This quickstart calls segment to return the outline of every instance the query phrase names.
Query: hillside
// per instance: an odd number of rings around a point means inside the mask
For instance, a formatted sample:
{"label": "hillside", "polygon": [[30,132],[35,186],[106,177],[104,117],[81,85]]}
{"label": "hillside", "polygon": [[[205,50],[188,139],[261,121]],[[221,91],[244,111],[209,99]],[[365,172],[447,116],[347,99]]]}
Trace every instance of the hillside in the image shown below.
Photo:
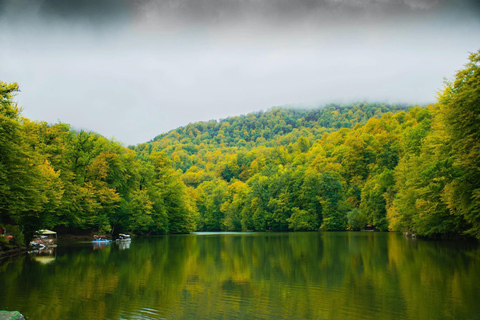
{"label": "hillside", "polygon": [[137,146],[137,152],[159,150],[167,154],[186,185],[200,217],[196,229],[210,231],[229,230],[280,231],[285,230],[360,230],[369,225],[378,230],[391,230],[406,231],[429,237],[480,236],[479,214],[476,210],[478,183],[467,176],[477,174],[474,167],[478,142],[478,127],[475,123],[479,102],[473,103],[472,97],[479,97],[477,81],[479,54],[472,55],[466,70],[458,72],[456,81],[447,84],[437,104],[424,107],[412,107],[364,103],[344,106],[332,105],[320,109],[306,110],[282,108],[214,121],[193,123],[157,137],[152,142]]}
{"label": "hillside", "polygon": [[[27,240],[36,229],[91,230],[113,233],[126,232],[141,234],[187,233],[195,230],[264,231],[360,230],[369,225],[377,230],[407,231],[426,237],[480,237],[480,133],[478,122],[480,115],[480,51],[472,55],[464,70],[458,72],[455,80],[446,84],[437,103],[422,108],[368,103],[344,106],[330,105],[324,108],[308,110],[282,108],[214,121],[193,123],[157,137],[152,142],[140,144],[132,150],[94,133],[71,130],[68,124],[48,124],[23,118],[13,97],[18,90],[17,84],[0,84],[0,227],[11,231],[16,245],[23,245],[23,234]],[[10,247],[9,240],[1,236],[0,246]]]}
{"label": "hillside", "polygon": [[358,230],[370,224],[381,230],[388,230],[387,203],[386,192],[394,192],[394,171],[404,153],[417,150],[430,129],[435,107],[404,107],[362,104],[347,106],[331,106],[317,110],[273,109],[264,113],[259,113],[225,119],[218,122],[195,123],[158,137],[151,144],[138,145],[138,153],[146,149],[163,151],[170,155],[173,167],[181,171],[181,178],[190,189],[190,193],[195,200],[200,217],[198,229],[211,231],[228,230],[321,230]]}
{"label": "hillside", "polygon": [[357,123],[364,124],[372,117],[378,117],[387,112],[395,112],[408,110],[408,106],[404,105],[378,104],[360,103],[362,104],[340,105],[333,104],[313,109],[308,109],[281,107],[275,107],[265,112],[257,112],[239,116],[231,117],[217,121],[200,122],[192,123],[184,127],[180,127],[167,133],[155,137],[153,141],[163,148],[170,146],[180,146],[191,143],[220,146],[257,146],[266,144],[270,140],[277,142],[288,143],[288,138],[280,139],[284,136],[288,136],[290,133],[305,130],[315,135],[320,135],[326,131],[331,132],[343,128],[353,128]]}
{"label": "hillside", "polygon": [[240,116],[231,117],[217,121],[200,122],[192,123],[158,136],[151,143],[138,145],[136,150],[142,150],[146,148],[162,150],[176,159],[174,166],[185,171],[192,165],[198,166],[198,162],[192,162],[190,157],[200,155],[207,150],[211,151],[220,150],[224,153],[247,151],[260,147],[288,146],[294,144],[300,136],[305,137],[312,143],[320,138],[326,132],[334,132],[342,128],[352,128],[359,124],[364,124],[372,117],[378,118],[387,112],[394,113],[408,110],[409,106],[404,105],[378,104],[361,103],[348,105],[329,105],[315,109],[284,108],[276,107],[264,112],[258,112]]}

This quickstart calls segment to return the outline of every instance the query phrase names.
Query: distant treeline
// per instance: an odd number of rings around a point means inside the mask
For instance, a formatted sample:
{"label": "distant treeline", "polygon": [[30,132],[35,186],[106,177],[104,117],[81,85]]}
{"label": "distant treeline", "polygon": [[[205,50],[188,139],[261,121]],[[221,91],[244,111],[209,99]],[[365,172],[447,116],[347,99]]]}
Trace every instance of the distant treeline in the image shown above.
{"label": "distant treeline", "polygon": [[18,85],[0,83],[1,104],[0,125],[0,225],[22,226],[27,238],[36,228],[64,228],[94,230],[102,232],[130,232],[138,234],[182,233],[197,230],[293,230],[360,230],[370,225],[378,230],[411,231],[424,236],[470,236],[480,238],[480,51],[470,56],[470,61],[453,82],[447,82],[436,104],[424,107],[413,107],[378,104],[329,105],[323,108],[306,110],[282,108],[214,121],[193,123],[157,137],[151,142],[128,148],[93,133],[71,131],[67,124],[48,125],[21,118],[20,111],[12,100]]}

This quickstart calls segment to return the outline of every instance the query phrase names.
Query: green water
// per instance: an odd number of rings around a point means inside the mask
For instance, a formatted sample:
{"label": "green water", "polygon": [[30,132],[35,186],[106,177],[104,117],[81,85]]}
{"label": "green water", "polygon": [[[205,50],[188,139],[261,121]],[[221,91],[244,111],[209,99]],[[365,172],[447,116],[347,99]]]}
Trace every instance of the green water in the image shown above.
{"label": "green water", "polygon": [[292,319],[480,319],[480,247],[477,243],[455,242],[441,242],[407,239],[396,233],[351,232],[325,233],[257,233],[235,234],[199,234],[142,238],[134,238],[130,246],[114,243],[98,248],[91,243],[61,244],[48,255],[40,256],[32,254],[12,260],[0,260],[0,310],[18,310],[31,319]]}

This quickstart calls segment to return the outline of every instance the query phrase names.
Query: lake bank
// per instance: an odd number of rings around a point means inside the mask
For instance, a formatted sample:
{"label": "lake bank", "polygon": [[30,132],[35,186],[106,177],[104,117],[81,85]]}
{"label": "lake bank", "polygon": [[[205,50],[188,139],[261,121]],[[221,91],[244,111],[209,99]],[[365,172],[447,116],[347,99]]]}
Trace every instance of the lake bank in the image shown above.
{"label": "lake bank", "polygon": [[27,253],[28,251],[27,247],[21,246],[23,247],[14,248],[12,249],[0,248],[0,259],[6,258],[18,255],[23,253]]}

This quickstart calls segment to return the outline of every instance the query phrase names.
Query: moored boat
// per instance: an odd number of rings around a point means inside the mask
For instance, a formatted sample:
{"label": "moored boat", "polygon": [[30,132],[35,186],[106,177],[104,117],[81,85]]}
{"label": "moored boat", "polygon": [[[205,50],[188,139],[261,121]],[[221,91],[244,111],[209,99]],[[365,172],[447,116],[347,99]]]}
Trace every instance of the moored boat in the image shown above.
{"label": "moored boat", "polygon": [[121,234],[123,233],[119,234],[119,238],[115,240],[118,241],[131,241],[131,239],[130,235],[126,234]]}
{"label": "moored boat", "polygon": [[34,234],[33,239],[30,243],[30,247],[31,246],[37,249],[42,249],[46,247],[56,247],[57,243],[57,233],[54,231],[49,230],[45,229],[37,230]]}
{"label": "moored boat", "polygon": [[104,242],[110,242],[113,241],[106,238],[106,237],[102,235],[103,236],[94,235],[94,240],[91,241],[95,243]]}

